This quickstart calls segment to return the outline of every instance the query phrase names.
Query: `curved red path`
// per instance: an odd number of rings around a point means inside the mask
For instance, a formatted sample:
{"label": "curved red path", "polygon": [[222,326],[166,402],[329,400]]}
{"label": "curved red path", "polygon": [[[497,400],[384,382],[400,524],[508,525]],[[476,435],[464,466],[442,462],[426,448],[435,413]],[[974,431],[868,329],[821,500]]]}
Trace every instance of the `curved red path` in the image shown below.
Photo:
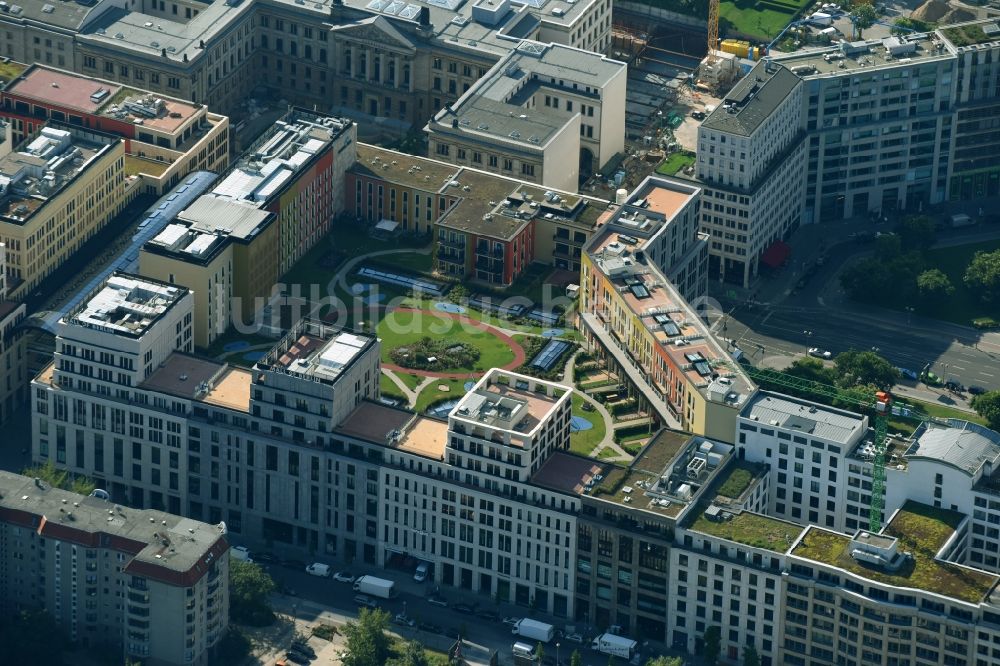
{"label": "curved red path", "polygon": [[[401,307],[396,309],[427,313],[434,316],[453,319],[462,321],[463,325],[469,325],[480,330],[491,334],[507,344],[514,353],[514,360],[502,367],[506,370],[513,370],[524,364],[526,357],[523,347],[510,336],[493,327],[471,318],[465,317],[461,314],[415,308]],[[390,363],[382,363],[381,367],[392,371],[413,374],[419,376],[444,379],[473,379],[482,376],[484,372],[463,373],[459,372],[434,372],[407,368]]]}

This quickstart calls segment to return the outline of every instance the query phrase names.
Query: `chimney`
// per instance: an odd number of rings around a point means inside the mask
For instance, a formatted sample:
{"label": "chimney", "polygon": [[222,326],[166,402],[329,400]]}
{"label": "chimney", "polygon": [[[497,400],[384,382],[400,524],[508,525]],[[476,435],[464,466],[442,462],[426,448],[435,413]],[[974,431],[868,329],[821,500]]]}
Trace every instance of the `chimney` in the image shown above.
{"label": "chimney", "polygon": [[188,62],[188,56],[186,52],[183,55],[183,62]]}
{"label": "chimney", "polygon": [[457,129],[459,125],[459,122],[457,118],[453,118],[452,121],[452,127]]}
{"label": "chimney", "polygon": [[167,52],[166,48],[162,48],[161,51],[161,56],[163,57],[167,57]]}
{"label": "chimney", "polygon": [[425,6],[420,8],[419,18],[418,21],[420,26],[425,27],[430,27],[430,11],[428,7]]}

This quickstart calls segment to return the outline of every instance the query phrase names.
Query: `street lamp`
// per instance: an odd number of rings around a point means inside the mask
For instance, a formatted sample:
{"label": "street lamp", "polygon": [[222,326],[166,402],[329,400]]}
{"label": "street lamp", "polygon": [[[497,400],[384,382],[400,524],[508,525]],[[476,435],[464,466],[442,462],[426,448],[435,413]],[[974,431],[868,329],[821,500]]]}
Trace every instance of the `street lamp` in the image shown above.
{"label": "street lamp", "polygon": [[915,308],[911,306],[908,306],[904,308],[907,313],[907,324],[911,323],[912,319],[912,315],[915,310]]}
{"label": "street lamp", "polygon": [[560,644],[558,641],[556,644],[556,651],[557,649],[556,658],[557,656],[556,662],[557,666],[561,666],[560,655]]}

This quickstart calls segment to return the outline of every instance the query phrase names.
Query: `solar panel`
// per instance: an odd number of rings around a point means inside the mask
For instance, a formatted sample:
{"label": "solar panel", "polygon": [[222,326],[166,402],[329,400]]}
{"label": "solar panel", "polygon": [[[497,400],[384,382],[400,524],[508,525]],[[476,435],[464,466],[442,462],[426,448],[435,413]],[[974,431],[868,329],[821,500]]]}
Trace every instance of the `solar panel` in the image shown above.
{"label": "solar panel", "polygon": [[543,371],[547,371],[551,369],[559,358],[570,348],[570,343],[560,340],[554,340],[547,343],[531,362],[530,366],[538,368]]}

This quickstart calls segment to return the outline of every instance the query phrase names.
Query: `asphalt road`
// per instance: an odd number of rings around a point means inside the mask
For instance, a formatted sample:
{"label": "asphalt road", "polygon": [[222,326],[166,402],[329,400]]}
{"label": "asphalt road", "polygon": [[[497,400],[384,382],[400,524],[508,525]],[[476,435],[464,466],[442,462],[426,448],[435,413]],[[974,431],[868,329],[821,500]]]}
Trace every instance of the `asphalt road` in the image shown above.
{"label": "asphalt road", "polygon": [[[875,348],[895,365],[919,372],[929,362],[934,372],[945,379],[989,389],[1000,387],[1000,335],[982,333],[971,328],[887,309],[857,304],[847,300],[840,289],[837,277],[841,268],[851,260],[871,250],[869,246],[848,242],[834,245],[825,251],[826,260],[805,285],[798,287],[803,267],[808,261],[792,262],[785,272],[763,281],[759,303],[749,305],[744,301],[720,299],[725,315],[715,321],[714,329],[724,337],[734,341],[758,365],[768,357],[801,355],[811,346],[837,353],[853,349],[865,350]],[[940,246],[964,244],[997,237],[998,229],[988,229],[943,238]],[[892,286],[886,285],[886,299],[892,299]]]}
{"label": "asphalt road", "polygon": [[[464,631],[463,655],[471,664],[488,664],[491,650],[499,651],[499,665],[513,664],[511,646],[517,639],[506,625],[431,604],[425,599],[434,589],[433,584],[421,584],[413,582],[411,573],[393,570],[370,570],[353,566],[349,569],[354,575],[370,574],[396,581],[399,594],[394,600],[378,600],[381,607],[393,616],[405,610],[406,615],[418,621],[431,623],[442,628]],[[281,589],[294,591],[295,615],[300,620],[318,619],[321,614],[346,621],[356,617],[358,608],[352,599],[355,595],[351,585],[324,578],[318,578],[301,571],[271,564],[267,569]],[[558,653],[563,664],[567,664],[574,649],[579,650],[584,666],[605,666],[608,662],[607,656],[591,651],[588,645],[554,640],[545,646],[546,655],[555,658],[559,641]],[[505,604],[498,607],[487,599],[470,593],[463,595],[451,588],[442,588],[440,593],[452,603],[478,603],[479,609],[496,611],[502,616],[526,617],[525,609]],[[453,642],[443,635],[404,627],[394,623],[391,629],[407,638],[414,638],[425,644],[443,650]],[[566,623],[532,613],[530,617],[551,623],[561,630]],[[283,597],[282,610],[287,612],[288,597]],[[584,633],[588,638],[597,631]],[[652,656],[660,654],[654,650]]]}

